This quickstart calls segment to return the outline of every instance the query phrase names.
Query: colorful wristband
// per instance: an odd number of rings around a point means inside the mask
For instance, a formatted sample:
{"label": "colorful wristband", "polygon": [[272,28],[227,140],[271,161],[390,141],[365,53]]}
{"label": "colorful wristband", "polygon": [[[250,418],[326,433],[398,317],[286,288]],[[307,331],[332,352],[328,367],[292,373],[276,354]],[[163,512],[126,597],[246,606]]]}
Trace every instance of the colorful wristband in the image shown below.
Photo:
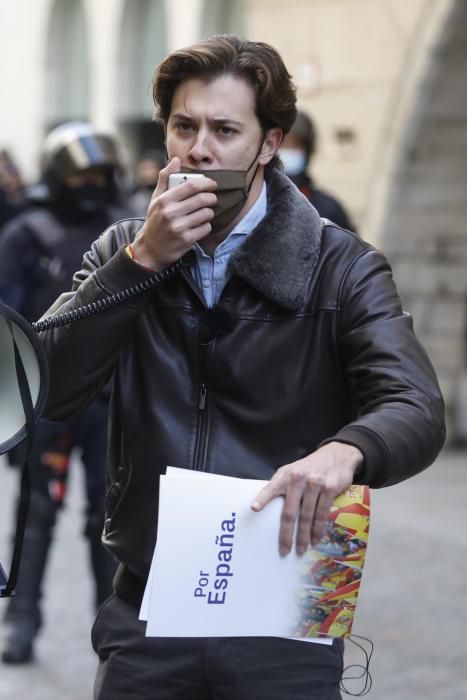
{"label": "colorful wristband", "polygon": [[125,250],[128,256],[137,264],[145,270],[152,273],[152,272],[156,272],[156,270],[152,268],[150,268],[139,263],[135,256],[132,244],[128,244]]}

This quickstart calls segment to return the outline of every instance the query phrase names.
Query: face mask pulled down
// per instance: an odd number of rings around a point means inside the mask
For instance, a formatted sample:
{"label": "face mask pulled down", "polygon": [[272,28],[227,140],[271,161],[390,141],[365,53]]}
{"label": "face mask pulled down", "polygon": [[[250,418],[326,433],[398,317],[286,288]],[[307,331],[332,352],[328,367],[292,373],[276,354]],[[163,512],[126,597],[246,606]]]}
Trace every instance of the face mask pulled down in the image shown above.
{"label": "face mask pulled down", "polygon": [[248,174],[255,164],[262,147],[262,143],[250,166],[245,170],[232,170],[220,169],[216,170],[196,169],[185,167],[180,168],[182,173],[199,174],[206,176],[217,182],[217,188],[215,192],[217,199],[217,203],[214,208],[214,217],[210,222],[212,229],[212,233],[218,233],[231,222],[232,222],[242,209],[247,199],[259,165],[256,166],[255,172],[249,184],[247,184]]}

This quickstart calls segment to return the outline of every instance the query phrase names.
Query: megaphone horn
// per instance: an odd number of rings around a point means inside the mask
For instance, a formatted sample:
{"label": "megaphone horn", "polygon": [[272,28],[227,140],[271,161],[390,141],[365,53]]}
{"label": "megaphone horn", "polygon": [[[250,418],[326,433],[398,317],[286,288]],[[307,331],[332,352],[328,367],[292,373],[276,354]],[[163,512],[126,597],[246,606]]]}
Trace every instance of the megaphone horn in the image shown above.
{"label": "megaphone horn", "polygon": [[48,368],[46,355],[32,326],[21,316],[11,308],[0,302],[0,454],[6,453],[22,442],[26,441],[26,452],[21,478],[21,488],[17,514],[17,527],[9,578],[0,563],[0,597],[13,596],[18,574],[29,503],[30,479],[28,459],[34,436],[35,428],[45,405],[48,389]]}
{"label": "megaphone horn", "polygon": [[36,333],[25,319],[11,308],[0,302],[0,454],[4,454],[23,441],[27,435],[26,415],[23,403],[18,375],[18,364],[23,367],[33,405],[34,419],[38,421],[46,403],[48,387],[48,366],[45,352]]}

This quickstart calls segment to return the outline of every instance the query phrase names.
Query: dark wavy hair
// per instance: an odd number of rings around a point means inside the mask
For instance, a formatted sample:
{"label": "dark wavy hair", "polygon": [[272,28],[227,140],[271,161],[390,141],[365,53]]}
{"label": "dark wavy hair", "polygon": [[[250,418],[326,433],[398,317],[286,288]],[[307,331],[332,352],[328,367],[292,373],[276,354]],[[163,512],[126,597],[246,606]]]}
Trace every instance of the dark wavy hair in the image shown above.
{"label": "dark wavy hair", "polygon": [[[178,50],[169,55],[157,68],[153,80],[153,97],[156,108],[156,114],[166,128],[170,113],[174,92],[182,82],[191,79],[199,79],[209,81],[221,76],[230,75],[244,79],[253,88],[256,100],[256,114],[264,132],[271,128],[281,128],[285,134],[290,130],[296,118],[296,89],[280,55],[275,49],[266,43],[243,40],[234,35],[218,35],[186,48]],[[268,166],[280,167],[280,161],[276,156]]]}

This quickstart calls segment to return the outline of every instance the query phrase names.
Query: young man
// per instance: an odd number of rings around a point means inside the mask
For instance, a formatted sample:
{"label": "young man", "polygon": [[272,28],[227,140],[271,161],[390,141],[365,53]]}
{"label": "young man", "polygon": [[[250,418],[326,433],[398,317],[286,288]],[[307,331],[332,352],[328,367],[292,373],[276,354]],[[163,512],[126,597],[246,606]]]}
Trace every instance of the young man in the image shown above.
{"label": "young man", "polygon": [[[51,380],[47,417],[61,420],[86,406],[111,373],[113,377],[110,434],[111,485],[103,540],[121,564],[115,580],[115,595],[101,608],[91,635],[100,661],[94,694],[99,700],[131,698],[219,700],[338,698],[343,645],[323,646],[277,638],[146,639],[138,614],[155,542],[159,475],[170,464],[270,482],[251,506],[258,511],[276,496],[285,497],[277,546],[285,557],[294,545],[300,553],[320,537],[332,500],[354,481],[381,488],[419,472],[434,460],[444,440],[443,403],[431,364],[413,334],[411,317],[403,312],[385,257],[355,236],[332,225],[323,226],[316,211],[279,169],[276,151],[295,118],[295,90],[280,56],[269,46],[232,37],[217,37],[168,56],[154,77],[154,97],[165,127],[169,164],[162,170],[145,220],[130,220],[113,225],[92,247],[75,278],[72,292],[60,298],[49,313],[70,311],[136,284],[144,285],[154,271],[167,271],[165,281],[119,306],[45,333],[43,340],[50,358]],[[168,189],[169,176],[183,168],[209,176]],[[168,274],[177,260],[182,260],[179,271]]]}

